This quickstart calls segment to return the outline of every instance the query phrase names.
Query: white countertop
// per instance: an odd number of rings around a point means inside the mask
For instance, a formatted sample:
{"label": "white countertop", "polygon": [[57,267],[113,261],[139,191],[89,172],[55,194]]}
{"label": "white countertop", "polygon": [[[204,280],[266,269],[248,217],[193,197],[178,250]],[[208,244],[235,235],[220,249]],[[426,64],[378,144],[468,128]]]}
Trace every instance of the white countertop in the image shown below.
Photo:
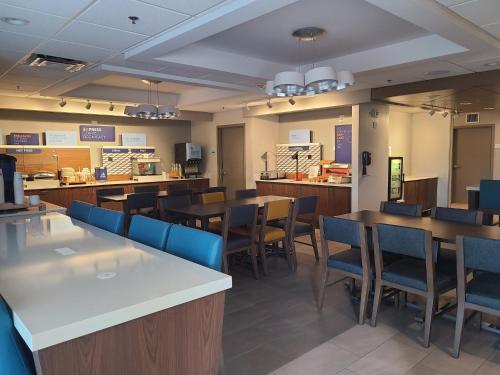
{"label": "white countertop", "polygon": [[[51,214],[43,216],[12,218],[0,218],[0,292],[13,311],[15,326],[31,350],[39,350],[209,295],[231,288],[232,280],[229,276],[83,223],[60,214]],[[63,255],[66,251],[72,254]]]}
{"label": "white countertop", "polygon": [[54,187],[34,188],[25,188],[25,191],[48,190],[66,188],[78,188],[106,186],[119,185],[138,184],[157,183],[161,182],[180,181],[186,181],[193,180],[206,179],[205,177],[201,177],[186,179],[162,178],[161,176],[157,179],[153,179],[146,181],[127,180],[113,181],[106,181],[100,182],[98,181],[94,183],[74,185],[70,185],[66,186],[66,185]]}
{"label": "white countertop", "polygon": [[292,184],[313,185],[321,186],[334,187],[352,187],[352,184],[350,183],[339,184],[335,183],[316,182],[304,181],[298,181],[291,179],[282,179],[266,180],[258,179],[257,182],[274,183],[285,183]]}
{"label": "white countertop", "polygon": [[404,182],[408,182],[422,180],[438,178],[437,176],[405,176],[404,178]]}
{"label": "white countertop", "polygon": [[66,208],[48,202],[40,201],[45,204],[45,210],[41,211],[39,210],[39,206],[31,206],[24,210],[12,211],[8,211],[4,213],[0,213],[0,218],[9,217],[31,216],[36,215],[42,215],[50,213],[62,213],[62,214],[66,213]]}

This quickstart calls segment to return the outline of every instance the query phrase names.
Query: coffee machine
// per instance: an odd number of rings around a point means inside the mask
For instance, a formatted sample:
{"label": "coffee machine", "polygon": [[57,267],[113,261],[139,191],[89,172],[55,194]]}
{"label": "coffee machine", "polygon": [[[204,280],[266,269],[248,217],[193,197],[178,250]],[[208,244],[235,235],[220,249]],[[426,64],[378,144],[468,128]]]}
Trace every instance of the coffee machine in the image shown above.
{"label": "coffee machine", "polygon": [[202,154],[201,145],[193,143],[176,143],[175,146],[175,163],[181,164],[183,175],[187,178],[193,178],[197,177],[202,174],[199,169],[200,164],[202,159]]}

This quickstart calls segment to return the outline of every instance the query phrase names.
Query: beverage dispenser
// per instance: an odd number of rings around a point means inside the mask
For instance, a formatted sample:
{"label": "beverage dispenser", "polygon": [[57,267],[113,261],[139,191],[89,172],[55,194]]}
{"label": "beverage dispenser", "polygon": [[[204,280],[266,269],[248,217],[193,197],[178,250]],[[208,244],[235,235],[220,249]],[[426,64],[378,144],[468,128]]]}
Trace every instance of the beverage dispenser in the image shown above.
{"label": "beverage dispenser", "polygon": [[175,162],[181,165],[183,171],[183,175],[187,178],[192,178],[201,175],[201,172],[199,171],[199,167],[202,157],[201,145],[192,143],[176,143],[175,146]]}

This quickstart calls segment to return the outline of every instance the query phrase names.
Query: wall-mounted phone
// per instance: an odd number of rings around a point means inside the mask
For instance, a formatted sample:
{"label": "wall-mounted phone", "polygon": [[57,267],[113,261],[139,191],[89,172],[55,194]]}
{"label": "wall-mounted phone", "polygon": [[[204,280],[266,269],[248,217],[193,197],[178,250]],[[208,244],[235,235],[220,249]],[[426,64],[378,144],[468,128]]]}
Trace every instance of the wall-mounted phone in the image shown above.
{"label": "wall-mounted phone", "polygon": [[366,170],[366,166],[370,165],[371,163],[371,153],[366,151],[363,151],[362,154],[362,175],[366,175],[367,174]]}

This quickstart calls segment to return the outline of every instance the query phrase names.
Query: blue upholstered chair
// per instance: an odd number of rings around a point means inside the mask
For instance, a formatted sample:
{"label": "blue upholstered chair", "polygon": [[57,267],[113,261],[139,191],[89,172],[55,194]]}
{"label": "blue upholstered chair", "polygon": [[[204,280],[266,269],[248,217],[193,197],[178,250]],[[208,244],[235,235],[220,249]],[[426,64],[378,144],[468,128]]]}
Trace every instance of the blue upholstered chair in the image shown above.
{"label": "blue upholstered chair", "polygon": [[380,212],[386,213],[403,216],[409,216],[418,217],[422,216],[422,209],[421,205],[413,204],[400,203],[389,201],[381,202],[380,208]]}
{"label": "blue upholstered chair", "polygon": [[[435,301],[438,296],[456,287],[456,270],[437,270],[435,266],[435,259],[433,249],[431,232],[420,229],[384,224],[375,224],[373,228],[375,275],[375,294],[371,325],[376,325],[377,317],[379,310],[384,286],[422,296],[426,298],[426,306],[424,336],[423,345],[429,347],[433,315],[435,311]],[[384,266],[383,258],[385,253],[399,254],[401,258]]]}
{"label": "blue upholstered chair", "polygon": [[448,221],[460,223],[471,224],[482,224],[483,214],[481,211],[470,210],[454,208],[440,207],[433,207],[431,211],[431,217],[438,220]]}
{"label": "blue upholstered chair", "polygon": [[90,224],[97,227],[116,234],[123,235],[124,233],[124,221],[125,215],[121,212],[99,207],[93,207],[90,214],[89,223]]}
{"label": "blue upholstered chair", "polygon": [[29,351],[17,332],[14,326],[11,311],[1,296],[0,297],[0,373],[7,375],[28,375],[35,374],[34,363]]}
{"label": "blue upholstered chair", "polygon": [[[492,315],[500,316],[500,240],[485,239],[475,237],[457,236],[457,311],[454,350],[453,354],[456,358],[459,356],[462,337],[465,310],[473,310]],[[480,272],[474,272],[474,276],[469,282],[467,276],[469,270]]]}
{"label": "blue upholstered chair", "polygon": [[179,225],[172,225],[165,248],[166,252],[215,270],[220,271],[222,262],[222,252],[223,240],[221,236],[208,232],[192,228]]}
{"label": "blue upholstered chair", "polygon": [[484,219],[484,223],[490,225],[493,223],[492,218],[493,215],[500,215],[500,180],[480,180],[479,204],[479,208],[485,215]]}
{"label": "blue upholstered chair", "polygon": [[170,228],[171,228],[172,224],[140,215],[134,215],[132,218],[128,233],[128,237],[132,240],[139,242],[163,251],[166,243]]}
{"label": "blue upholstered chair", "polygon": [[[335,217],[320,216],[319,218],[323,258],[325,263],[323,269],[322,282],[318,302],[318,308],[322,310],[326,287],[337,283],[347,278],[361,280],[362,285],[360,309],[358,323],[364,324],[369,293],[372,277],[372,269],[367,244],[366,230],[364,225],[358,221],[343,219]],[[343,243],[351,246],[352,248],[330,255],[329,250],[329,241],[333,241]],[[339,273],[345,277],[330,284],[328,282],[329,276],[332,271]]]}
{"label": "blue upholstered chair", "polygon": [[237,190],[235,194],[235,199],[240,200],[240,199],[253,198],[257,197],[257,190],[255,189],[243,189],[241,190]]}
{"label": "blue upholstered chair", "polygon": [[80,201],[75,200],[73,201],[72,201],[68,210],[68,216],[77,220],[88,223],[89,221],[91,211],[94,206],[92,204]]}

